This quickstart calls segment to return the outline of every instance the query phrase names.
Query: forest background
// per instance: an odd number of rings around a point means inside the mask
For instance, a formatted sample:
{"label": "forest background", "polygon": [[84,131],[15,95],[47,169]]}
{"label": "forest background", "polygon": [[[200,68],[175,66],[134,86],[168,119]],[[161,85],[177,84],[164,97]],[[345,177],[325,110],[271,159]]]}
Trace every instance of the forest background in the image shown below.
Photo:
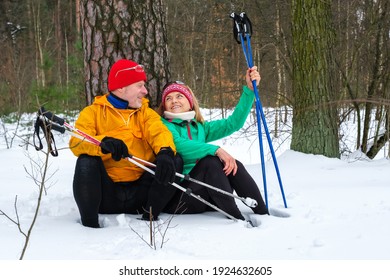
{"label": "forest background", "polygon": [[[276,108],[275,120],[271,127],[273,134],[278,138],[280,124],[286,121],[296,107],[313,110],[294,94],[294,28],[297,24],[296,15],[311,14],[303,9],[310,5],[303,5],[301,13],[297,13],[300,0],[252,1],[239,1],[205,0],[199,1],[166,0],[162,1],[122,1],[140,9],[131,11],[129,18],[143,19],[151,25],[141,25],[147,37],[157,29],[167,47],[162,49],[161,61],[154,60],[163,65],[164,72],[160,75],[149,63],[147,70],[150,80],[149,88],[152,107],[158,105],[162,86],[169,80],[181,80],[189,84],[198,97],[202,108],[222,108],[222,113],[235,106],[240,94],[246,64],[241,47],[234,39],[232,29],[233,23],[229,16],[231,12],[246,12],[251,20],[253,29],[252,44],[254,64],[259,66],[263,78],[259,90],[263,106]],[[104,14],[104,6],[113,1],[61,0],[2,0],[0,6],[0,124],[18,121],[23,113],[36,111],[39,104],[45,104],[50,110],[68,115],[76,114],[92,100],[93,96],[106,92],[105,70],[110,66],[99,67],[86,60],[86,24],[81,20],[90,17],[100,6]],[[390,75],[389,66],[390,4],[385,0],[370,1],[360,0],[334,0],[325,2],[330,3],[331,25],[319,26],[324,30],[315,30],[316,34],[328,32],[334,35],[331,54],[333,62],[330,66],[332,85],[331,99],[326,101],[326,105],[337,109],[338,128],[346,119],[355,118],[357,123],[356,147],[372,158],[389,141],[390,113]],[[132,56],[138,63],[144,63],[145,57],[134,52]],[[98,49],[101,42],[96,39],[90,43]],[[154,47],[154,42],[145,41],[145,48]],[[134,24],[131,30],[120,30],[125,38],[125,32],[134,32]],[[95,73],[99,79],[94,80],[91,73]],[[104,31],[106,27],[103,23],[100,28]],[[317,1],[305,1],[315,5]],[[343,131],[338,131],[341,140]]]}

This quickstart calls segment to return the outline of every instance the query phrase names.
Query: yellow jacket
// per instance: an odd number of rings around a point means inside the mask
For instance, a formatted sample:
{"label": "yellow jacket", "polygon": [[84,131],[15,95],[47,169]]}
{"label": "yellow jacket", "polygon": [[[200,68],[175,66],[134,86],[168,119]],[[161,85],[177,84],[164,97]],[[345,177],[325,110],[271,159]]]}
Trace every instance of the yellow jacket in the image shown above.
{"label": "yellow jacket", "polygon": [[[174,152],[176,151],[171,132],[167,128],[162,122],[160,117],[153,109],[149,108],[149,101],[144,97],[141,108],[137,109],[119,109],[115,108],[107,101],[107,95],[95,97],[93,104],[84,108],[81,112],[75,124],[75,128],[80,130],[100,141],[107,136],[121,139],[126,143],[130,155],[151,162],[155,162],[155,155],[159,152],[162,147],[171,147]],[[111,158],[111,154],[103,154],[100,147],[78,138],[72,136],[69,143],[70,148],[75,156],[86,154],[93,156],[100,156],[109,175],[114,182],[122,182],[135,181],[143,174],[144,170],[125,159],[119,161],[115,161]]]}

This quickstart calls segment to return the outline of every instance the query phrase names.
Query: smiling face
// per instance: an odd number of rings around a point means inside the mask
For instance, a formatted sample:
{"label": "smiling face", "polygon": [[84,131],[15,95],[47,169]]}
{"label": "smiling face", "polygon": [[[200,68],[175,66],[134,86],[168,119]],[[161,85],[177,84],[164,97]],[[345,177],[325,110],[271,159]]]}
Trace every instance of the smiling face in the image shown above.
{"label": "smiling face", "polygon": [[181,113],[191,111],[191,107],[189,102],[185,95],[181,93],[176,91],[177,92],[172,92],[167,95],[165,99],[164,106],[166,111],[173,113]]}
{"label": "smiling face", "polygon": [[128,106],[131,108],[140,108],[142,104],[142,98],[146,96],[148,92],[145,86],[145,82],[144,81],[140,81],[119,89],[115,91],[116,95],[124,100],[128,101]]}

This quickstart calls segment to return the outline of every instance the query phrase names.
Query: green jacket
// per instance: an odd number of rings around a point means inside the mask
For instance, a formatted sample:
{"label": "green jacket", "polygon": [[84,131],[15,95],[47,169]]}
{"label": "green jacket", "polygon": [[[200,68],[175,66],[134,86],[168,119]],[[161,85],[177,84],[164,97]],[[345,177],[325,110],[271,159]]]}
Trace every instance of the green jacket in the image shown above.
{"label": "green jacket", "polygon": [[230,135],[242,128],[251,110],[254,99],[254,92],[250,90],[247,86],[244,86],[242,95],[232,115],[227,118],[213,121],[207,121],[202,124],[195,120],[187,121],[179,119],[163,119],[164,123],[172,133],[177,152],[182,156],[184,163],[184,168],[183,173],[188,174],[199,160],[209,155],[214,155],[219,146],[208,143]]}

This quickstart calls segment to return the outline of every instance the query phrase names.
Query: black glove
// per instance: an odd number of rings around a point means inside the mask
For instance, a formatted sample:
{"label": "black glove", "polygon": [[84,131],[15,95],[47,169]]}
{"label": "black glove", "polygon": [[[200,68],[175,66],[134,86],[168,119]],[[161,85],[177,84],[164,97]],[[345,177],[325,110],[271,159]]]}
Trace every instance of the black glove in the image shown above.
{"label": "black glove", "polygon": [[122,159],[123,158],[129,157],[128,149],[126,145],[122,140],[111,137],[107,137],[103,138],[100,145],[101,149],[104,154],[111,153],[112,158],[116,161],[118,161]]}
{"label": "black glove", "polygon": [[165,148],[161,148],[160,152],[157,154],[156,158],[156,162],[155,177],[158,182],[164,184],[162,185],[166,185],[173,182],[175,178],[175,172],[176,174],[174,159],[174,154],[171,148],[169,147],[163,147]]}

